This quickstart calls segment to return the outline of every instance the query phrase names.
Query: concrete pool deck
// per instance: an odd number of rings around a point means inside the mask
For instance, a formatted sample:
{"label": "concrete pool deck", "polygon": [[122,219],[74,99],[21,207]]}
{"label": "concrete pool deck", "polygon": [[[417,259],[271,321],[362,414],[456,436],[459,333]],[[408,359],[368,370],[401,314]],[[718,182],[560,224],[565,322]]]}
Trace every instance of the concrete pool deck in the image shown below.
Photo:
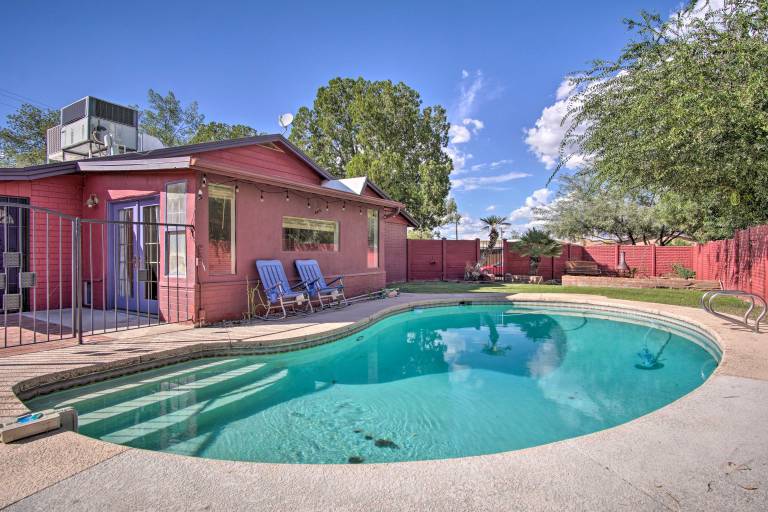
{"label": "concrete pool deck", "polygon": [[259,350],[289,345],[295,349],[315,338],[352,331],[384,314],[417,302],[465,299],[558,302],[623,308],[685,320],[712,333],[724,351],[722,363],[708,381],[688,395],[659,410],[612,429],[533,448],[491,455],[445,460],[364,465],[290,465],[220,461],[172,455],[109,444],[69,432],[43,436],[0,447],[3,484],[0,488],[0,506],[15,510],[593,510],[768,510],[768,334],[757,334],[692,308],[608,299],[597,296],[562,294],[469,294],[404,294],[397,298],[357,304],[344,309],[282,322],[196,329],[177,328],[167,332],[129,331],[119,338],[51,350],[0,357],[0,417],[14,417],[26,410],[16,395],[26,396],[38,389],[51,390],[72,379],[89,380],[98,371],[102,377],[141,365],[149,366],[209,353],[235,352],[241,347]]}

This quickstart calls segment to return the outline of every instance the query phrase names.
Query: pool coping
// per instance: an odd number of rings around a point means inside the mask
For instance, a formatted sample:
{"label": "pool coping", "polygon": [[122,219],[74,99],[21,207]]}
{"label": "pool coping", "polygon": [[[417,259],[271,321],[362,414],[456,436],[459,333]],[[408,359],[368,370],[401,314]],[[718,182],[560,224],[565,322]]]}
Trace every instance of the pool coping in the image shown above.
{"label": "pool coping", "polygon": [[[722,354],[718,367],[702,385],[671,403],[653,412],[609,429],[544,445],[502,453],[443,460],[369,464],[363,466],[387,472],[400,471],[411,466],[436,471],[442,466],[449,467],[468,464],[506,464],[507,459],[517,460],[532,456],[543,456],[566,449],[571,457],[582,445],[606,438],[623,438],[639,424],[657,423],[679,415],[680,410],[698,406],[708,413],[708,405],[699,403],[717,386],[734,378],[766,383],[768,376],[768,336],[753,334],[692,308],[612,299],[599,296],[560,294],[484,294],[482,295],[407,299],[402,303],[385,307],[344,326],[327,330],[323,334],[299,335],[279,343],[268,343],[256,340],[202,342],[168,350],[159,350],[139,356],[117,358],[111,362],[87,365],[61,372],[56,372],[18,381],[12,385],[14,393],[27,397],[54,390],[183,361],[210,356],[284,352],[331,342],[359,331],[382,319],[411,309],[460,303],[487,304],[541,303],[550,306],[606,308],[650,315],[701,330],[720,347]],[[219,461],[120,447],[116,454],[104,459],[131,457],[142,459],[148,463],[175,466],[190,464],[203,468],[252,467],[249,471],[272,473],[277,472],[300,473],[309,478],[322,474],[353,471],[347,465],[331,465],[283,464]],[[75,437],[85,450],[94,451],[118,446],[74,434],[67,434]],[[652,496],[652,502],[668,508],[675,503],[655,490],[643,488],[641,493]],[[764,357],[753,366],[745,364],[754,351]],[[768,500],[765,488],[757,492],[749,491],[746,495]],[[765,405],[749,403],[749,407],[763,415]],[[757,434],[753,431],[748,433],[733,433],[737,442],[741,436]],[[761,461],[768,460],[768,454],[764,452],[756,454]],[[91,472],[99,470],[93,467],[82,472],[94,478]],[[434,503],[449,503],[436,495]],[[768,433],[760,434],[765,437],[765,445],[768,451]],[[617,440],[619,444],[633,441],[628,438]],[[725,445],[730,439],[721,439]],[[742,406],[744,414],[750,412]]]}

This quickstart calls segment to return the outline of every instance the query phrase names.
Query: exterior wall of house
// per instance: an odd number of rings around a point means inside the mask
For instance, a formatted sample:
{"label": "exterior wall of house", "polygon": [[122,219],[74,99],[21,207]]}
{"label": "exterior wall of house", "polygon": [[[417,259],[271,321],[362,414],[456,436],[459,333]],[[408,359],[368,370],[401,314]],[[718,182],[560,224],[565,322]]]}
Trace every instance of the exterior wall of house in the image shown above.
{"label": "exterior wall of house", "polygon": [[383,224],[383,237],[384,251],[386,258],[386,266],[386,283],[403,282],[407,280],[407,229],[408,223],[402,216],[398,215],[385,220]]}
{"label": "exterior wall of house", "polygon": [[[197,182],[196,172],[186,170],[173,171],[160,171],[121,173],[95,173],[84,176],[80,203],[81,209],[80,215],[84,219],[107,220],[109,216],[110,206],[115,203],[153,198],[158,198],[160,223],[166,222],[166,186],[170,183],[186,183],[186,205],[187,223],[192,224],[195,215]],[[166,237],[165,228],[159,227],[160,260],[158,306],[161,318],[173,321],[193,318],[195,311],[195,256],[196,239],[190,229],[186,229],[187,261],[186,277],[169,278],[165,275]],[[105,281],[113,271],[114,254],[106,252],[106,243],[116,237],[117,225],[83,223],[82,231],[83,249],[83,280],[92,282],[94,307],[102,308],[105,300],[110,305],[110,288]],[[88,208],[85,204],[91,193],[100,199],[96,208]]]}
{"label": "exterior wall of house", "polygon": [[[21,235],[29,240],[29,250],[23,270],[36,272],[40,285],[36,289],[36,293],[28,296],[26,300],[41,309],[48,305],[51,309],[71,306],[72,282],[71,264],[72,238],[72,222],[65,219],[59,223],[59,216],[38,211],[33,211],[28,219],[30,232]],[[82,178],[78,176],[58,176],[40,180],[0,182],[0,196],[27,198],[31,206],[45,208],[71,216],[81,215],[81,203],[75,199],[82,196]],[[59,250],[62,256],[60,261]],[[47,280],[48,286],[44,285]]]}
{"label": "exterior wall of house", "polygon": [[[199,271],[201,301],[200,306],[201,319],[209,323],[224,319],[241,318],[247,308],[246,279],[254,286],[258,279],[255,262],[260,259],[277,259],[282,262],[289,281],[299,281],[293,262],[298,259],[316,259],[327,279],[343,274],[347,295],[352,296],[384,287],[386,279],[384,249],[383,210],[379,211],[379,268],[367,268],[367,209],[374,207],[353,201],[329,200],[322,197],[240,182],[235,201],[236,218],[235,249],[236,264],[234,274],[212,272],[211,263],[216,261],[215,249],[210,248],[207,243],[199,243],[198,248],[201,264]],[[335,252],[314,252],[284,251],[282,241],[282,220],[284,216],[339,221],[339,250]],[[196,207],[196,239],[202,241],[208,240],[208,192],[205,188],[204,196]],[[207,173],[207,183],[234,185],[231,179]]]}
{"label": "exterior wall of house", "polygon": [[[230,273],[221,253],[209,247],[208,196],[210,188],[202,186],[203,172],[195,170],[122,171],[92,172],[27,181],[0,182],[0,195],[29,198],[31,204],[82,219],[82,244],[83,280],[91,283],[93,308],[111,307],[113,302],[114,240],[118,234],[117,225],[106,223],[113,203],[158,198],[160,223],[166,221],[166,185],[182,181],[186,183],[187,222],[194,226],[186,231],[187,275],[179,280],[165,276],[166,241],[164,228],[160,228],[159,308],[162,319],[186,318],[204,322],[241,318],[247,307],[246,282],[255,285],[258,279],[255,264],[258,259],[281,259],[290,281],[299,281],[293,262],[298,259],[317,259],[327,279],[343,275],[348,297],[382,288],[388,280],[387,271],[391,273],[390,281],[403,281],[406,277],[406,233],[408,221],[400,215],[386,220],[384,208],[357,201],[352,195],[346,200],[241,181],[209,172],[205,173],[208,184],[239,185],[235,200],[235,271]],[[34,300],[52,309],[72,306],[71,220],[63,222],[59,237],[57,216],[50,215],[47,231],[43,214],[33,214],[34,236],[30,253],[41,283],[40,269],[47,261],[49,266],[49,291],[39,285]],[[250,146],[208,152],[202,155],[206,164],[235,176],[275,177],[298,184],[320,185],[325,178],[292,152],[259,146]],[[337,251],[283,251],[282,220],[285,216],[339,221],[339,247]],[[379,222],[378,265],[369,269],[368,226],[368,209],[377,209]],[[62,264],[45,257],[61,247]],[[85,204],[92,195],[98,198],[98,205],[90,209]],[[368,187],[362,195],[379,198],[378,194]],[[202,198],[197,198],[197,190],[202,190]]]}
{"label": "exterior wall of house", "polygon": [[[107,220],[110,203],[150,197],[159,197],[160,222],[165,220],[165,186],[169,182],[187,181],[187,209],[188,223],[194,218],[196,175],[190,171],[172,171],[124,174],[112,173],[58,176],[29,181],[0,182],[0,195],[27,198],[31,205],[82,219]],[[72,284],[72,221],[55,214],[33,210],[28,221],[30,232],[24,235],[29,241],[29,257],[24,271],[35,270],[38,284],[35,295],[28,298],[27,307],[38,309],[71,308]],[[82,246],[83,280],[92,282],[93,304],[95,308],[102,308],[109,293],[106,283],[112,270],[108,262],[113,260],[106,248],[116,231],[115,225],[82,222]],[[194,312],[195,291],[194,258],[195,244],[188,229],[187,245],[189,261],[186,279],[168,281],[163,272],[164,260],[160,265],[159,307],[163,319],[191,318]],[[86,202],[91,193],[98,197],[99,203],[95,208],[87,208]],[[160,254],[165,255],[164,236],[160,233]]]}

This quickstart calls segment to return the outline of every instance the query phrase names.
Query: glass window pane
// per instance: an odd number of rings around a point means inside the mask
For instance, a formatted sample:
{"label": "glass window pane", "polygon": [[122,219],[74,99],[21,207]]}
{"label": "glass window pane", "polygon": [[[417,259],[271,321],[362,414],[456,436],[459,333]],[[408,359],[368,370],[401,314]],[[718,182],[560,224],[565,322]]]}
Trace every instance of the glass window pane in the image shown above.
{"label": "glass window pane", "polygon": [[234,205],[235,199],[233,187],[218,185],[209,185],[208,214],[209,239],[208,256],[209,272],[216,274],[233,274],[235,269],[235,245],[234,235],[235,221],[234,217],[235,213]]}
{"label": "glass window pane", "polygon": [[186,255],[185,251],[186,235],[185,231],[168,231],[166,234],[167,257],[166,262],[166,274],[173,277],[186,277]]}
{"label": "glass window pane", "polygon": [[283,217],[283,251],[303,251],[334,252],[338,251],[338,221],[333,221],[291,217]]}
{"label": "glass window pane", "polygon": [[379,253],[378,249],[379,237],[379,214],[378,210],[373,210],[369,209],[367,212],[368,222],[368,239],[367,266],[370,268],[377,268],[379,265]]}
{"label": "glass window pane", "polygon": [[166,187],[166,222],[172,224],[186,224],[186,183],[180,182],[178,183],[169,183]]}

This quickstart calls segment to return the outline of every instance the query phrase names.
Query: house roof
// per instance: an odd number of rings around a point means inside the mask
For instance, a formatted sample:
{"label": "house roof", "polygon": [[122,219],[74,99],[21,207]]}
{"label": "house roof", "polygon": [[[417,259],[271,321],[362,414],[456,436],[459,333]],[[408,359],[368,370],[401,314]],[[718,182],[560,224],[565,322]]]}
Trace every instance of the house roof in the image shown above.
{"label": "house roof", "polygon": [[[287,139],[279,134],[268,134],[242,138],[209,142],[101,157],[61,162],[18,168],[0,168],[0,181],[26,181],[87,171],[116,170],[121,161],[127,164],[119,170],[146,170],[150,168],[174,168],[189,167],[184,165],[185,159],[206,152],[256,145],[279,144],[285,147],[328,182],[344,182],[348,180],[338,180]],[[366,178],[365,184],[383,199],[394,201],[390,196]],[[414,226],[418,226],[416,220],[403,209],[398,212]],[[354,194],[354,190],[344,190],[343,188],[329,187]]]}

